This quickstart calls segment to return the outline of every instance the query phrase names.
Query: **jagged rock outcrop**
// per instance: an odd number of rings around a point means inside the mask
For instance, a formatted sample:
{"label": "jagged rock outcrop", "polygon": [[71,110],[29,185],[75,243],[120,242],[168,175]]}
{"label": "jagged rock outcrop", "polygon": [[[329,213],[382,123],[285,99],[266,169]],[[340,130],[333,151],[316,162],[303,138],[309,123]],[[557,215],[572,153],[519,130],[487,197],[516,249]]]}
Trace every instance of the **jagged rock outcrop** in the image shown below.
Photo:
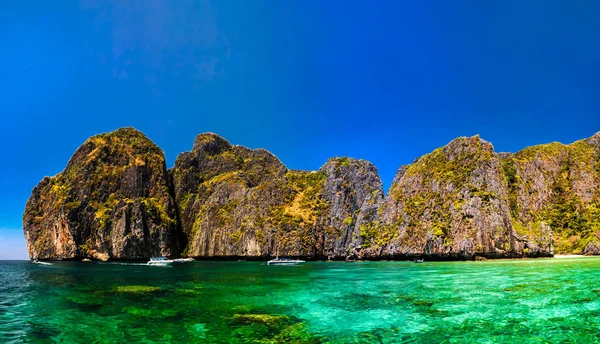
{"label": "jagged rock outcrop", "polygon": [[101,259],[136,259],[159,255],[171,256],[178,254],[176,210],[169,192],[169,183],[163,151],[136,129],[124,128],[111,133],[98,135],[90,138],[75,152],[64,171],[54,177],[45,177],[35,188],[27,203],[23,217],[23,227],[30,259],[66,259],[82,257]]}
{"label": "jagged rock outcrop", "polygon": [[328,161],[320,170],[325,176],[325,182],[323,188],[323,197],[328,206],[328,212],[324,214],[327,226],[333,229],[334,233],[326,238],[325,254],[332,258],[337,258],[355,254],[361,249],[364,242],[359,229],[377,220],[377,211],[383,200],[383,188],[377,170],[373,164],[367,161],[344,158],[335,158]]}
{"label": "jagged rock outcrop", "polygon": [[272,154],[262,149],[252,150],[239,146],[233,146],[216,134],[200,134],[196,139],[192,151],[180,154],[172,171],[176,199],[179,205],[182,228],[187,238],[187,244],[184,255],[196,257],[235,256],[261,256],[286,255],[316,257],[342,257],[346,255],[349,247],[362,244],[357,228],[360,224],[371,219],[375,213],[376,206],[383,196],[381,182],[374,166],[368,162],[345,158],[331,159],[318,171],[290,171]]}
{"label": "jagged rock outcrop", "polygon": [[587,255],[600,255],[600,241],[596,240],[595,240],[588,242],[585,246],[582,252],[582,254]]}
{"label": "jagged rock outcrop", "polygon": [[519,256],[523,254],[523,241],[513,233],[507,198],[506,183],[499,158],[491,144],[477,137],[460,138],[400,169],[392,185],[385,203],[380,211],[381,215],[379,222],[374,222],[363,231],[370,244],[366,254],[385,257],[426,255],[444,257],[472,257],[476,255],[495,257]]}
{"label": "jagged rock outcrop", "polygon": [[[175,166],[171,171],[176,199],[179,206],[182,228],[188,242],[183,255],[198,257],[223,256],[260,256],[275,252],[274,232],[276,228],[272,221],[272,213],[279,209],[284,201],[296,194],[295,190],[285,187],[288,172],[284,165],[273,155],[263,149],[253,150],[240,146],[233,146],[218,135],[209,133],[199,135],[195,140],[192,151],[183,153],[176,159]],[[294,247],[289,247],[289,252],[308,253],[299,247],[312,244],[297,240]]]}
{"label": "jagged rock outcrop", "polygon": [[556,253],[589,253],[594,250],[585,247],[591,241],[600,241],[600,148],[598,144],[600,133],[588,139],[578,141],[568,145],[553,143],[529,147],[513,155],[503,157],[502,162],[508,183],[509,203],[514,227],[517,233],[525,237],[537,236],[541,233],[551,230],[553,234]]}
{"label": "jagged rock outcrop", "polygon": [[63,172],[53,178],[46,177],[34,189],[23,214],[23,224],[30,257],[34,259],[63,259],[88,257],[98,259],[139,259],[157,255],[202,257],[243,257],[264,258],[276,255],[313,258],[388,259],[427,255],[432,258],[449,259],[548,256],[557,253],[600,254],[600,134],[568,145],[557,143],[530,147],[516,153],[496,153],[491,144],[478,137],[459,138],[399,169],[386,197],[376,168],[368,161],[345,158],[331,158],[317,171],[291,171],[269,151],[235,146],[216,134],[209,133],[198,135],[191,151],[180,154],[171,170],[166,171],[164,153],[140,132],[127,128],[90,138],[76,151]]}

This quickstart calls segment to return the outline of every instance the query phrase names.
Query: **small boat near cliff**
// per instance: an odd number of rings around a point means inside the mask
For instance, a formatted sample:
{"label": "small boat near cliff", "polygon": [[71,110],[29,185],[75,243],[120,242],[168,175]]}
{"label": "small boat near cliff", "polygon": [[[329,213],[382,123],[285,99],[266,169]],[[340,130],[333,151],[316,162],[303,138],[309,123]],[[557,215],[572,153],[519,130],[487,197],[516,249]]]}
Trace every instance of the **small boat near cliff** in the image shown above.
{"label": "small boat near cliff", "polygon": [[176,263],[184,263],[194,261],[194,259],[192,258],[177,258],[179,259],[174,259],[173,262]]}
{"label": "small boat near cliff", "polygon": [[304,260],[287,259],[279,258],[275,258],[277,259],[270,260],[266,263],[269,265],[297,265],[301,264],[305,262]]}
{"label": "small boat near cliff", "polygon": [[276,258],[268,261],[266,265],[298,265],[303,263],[306,261],[300,260],[283,258],[279,258],[279,247],[277,247]]}
{"label": "small boat near cliff", "polygon": [[45,265],[49,266],[51,265],[55,265],[53,264],[48,262],[40,261],[36,259],[36,260],[33,261],[34,264]]}
{"label": "small boat near cliff", "polygon": [[414,263],[423,263],[424,261],[424,259],[419,259],[415,258],[414,261]]}
{"label": "small boat near cliff", "polygon": [[165,257],[152,257],[148,263],[146,264],[149,265],[167,265],[172,263],[175,261],[169,259]]}
{"label": "small boat near cliff", "polygon": [[291,259],[287,258],[279,258],[279,246],[277,246],[276,256],[275,259],[269,260],[266,265],[297,265],[301,264],[305,262],[304,260]]}

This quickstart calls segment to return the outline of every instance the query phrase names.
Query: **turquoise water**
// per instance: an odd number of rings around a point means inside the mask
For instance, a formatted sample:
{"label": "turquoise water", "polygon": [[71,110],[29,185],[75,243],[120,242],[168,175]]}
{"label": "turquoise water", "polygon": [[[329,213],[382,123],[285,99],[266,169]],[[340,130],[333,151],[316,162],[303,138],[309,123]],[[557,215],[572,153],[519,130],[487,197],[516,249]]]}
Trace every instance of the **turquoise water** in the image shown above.
{"label": "turquoise water", "polygon": [[399,343],[461,343],[468,342],[487,343],[600,342],[600,258],[512,260],[477,262],[427,262],[420,264],[405,262],[310,262],[300,266],[270,266],[257,262],[195,262],[167,267],[105,263],[64,262],[46,266],[23,262],[0,262],[0,343],[112,343],[135,342],[151,343],[186,342],[211,343]]}

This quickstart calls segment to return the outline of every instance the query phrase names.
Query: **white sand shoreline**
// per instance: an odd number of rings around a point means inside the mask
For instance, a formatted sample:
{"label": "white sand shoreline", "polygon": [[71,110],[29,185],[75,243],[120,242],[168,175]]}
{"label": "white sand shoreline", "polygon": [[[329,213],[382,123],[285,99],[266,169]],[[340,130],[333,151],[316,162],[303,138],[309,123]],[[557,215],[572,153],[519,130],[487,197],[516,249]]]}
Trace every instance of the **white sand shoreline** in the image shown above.
{"label": "white sand shoreline", "polygon": [[577,255],[568,255],[562,254],[564,255],[554,255],[554,258],[561,259],[571,259],[578,258],[591,257],[593,256]]}

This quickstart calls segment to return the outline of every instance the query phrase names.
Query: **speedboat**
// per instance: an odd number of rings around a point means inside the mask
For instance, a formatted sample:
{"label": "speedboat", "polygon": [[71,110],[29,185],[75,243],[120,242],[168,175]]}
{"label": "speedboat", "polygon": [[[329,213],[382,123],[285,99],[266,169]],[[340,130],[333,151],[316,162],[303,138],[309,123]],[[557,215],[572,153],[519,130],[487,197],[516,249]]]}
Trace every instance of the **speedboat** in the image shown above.
{"label": "speedboat", "polygon": [[183,263],[193,261],[195,260],[192,258],[177,258],[179,259],[174,259],[173,262],[178,263]]}
{"label": "speedboat", "polygon": [[169,259],[165,257],[152,257],[148,263],[146,264],[151,265],[165,265],[173,263],[175,261]]}
{"label": "speedboat", "polygon": [[270,260],[266,263],[269,265],[298,265],[306,262],[303,260],[285,259],[275,258],[277,259]]}
{"label": "speedboat", "polygon": [[414,261],[414,263],[423,263],[424,261],[424,259],[423,258],[419,259],[415,258]]}
{"label": "speedboat", "polygon": [[53,263],[43,262],[45,261],[40,261],[37,259],[33,260],[34,265],[35,264],[44,265],[53,265]]}
{"label": "speedboat", "polygon": [[306,261],[300,260],[291,259],[283,258],[279,258],[279,247],[277,247],[276,255],[275,259],[269,260],[266,265],[298,265],[303,263]]}

